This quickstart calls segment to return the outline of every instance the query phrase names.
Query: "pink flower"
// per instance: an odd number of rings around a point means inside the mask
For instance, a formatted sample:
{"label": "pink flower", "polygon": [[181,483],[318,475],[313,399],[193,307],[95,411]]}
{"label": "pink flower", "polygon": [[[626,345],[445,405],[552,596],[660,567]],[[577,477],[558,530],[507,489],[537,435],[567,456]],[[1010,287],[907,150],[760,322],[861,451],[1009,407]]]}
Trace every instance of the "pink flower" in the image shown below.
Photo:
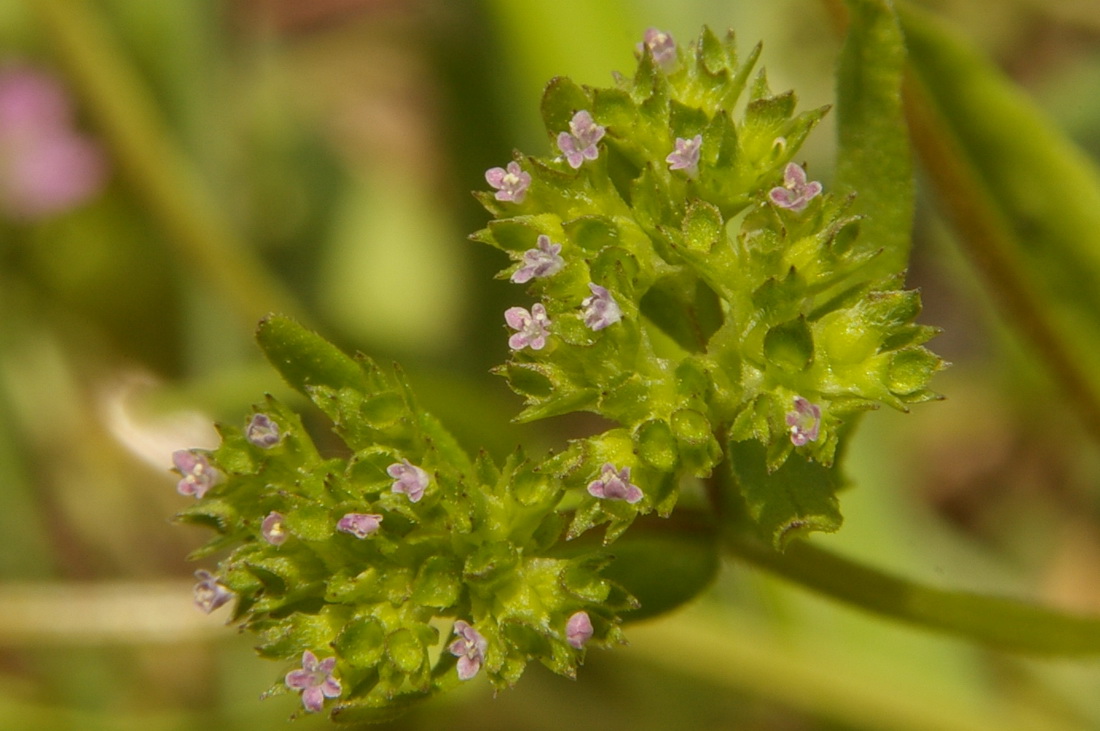
{"label": "pink flower", "polygon": [[514,350],[520,350],[528,346],[533,350],[540,350],[545,347],[551,322],[548,317],[544,306],[540,303],[536,303],[529,313],[526,309],[519,307],[512,307],[505,311],[505,319],[508,326],[517,332],[509,337],[509,347]]}
{"label": "pink flower", "polygon": [[332,677],[336,658],[330,657],[319,663],[314,654],[308,650],[303,653],[302,668],[288,673],[285,678],[285,684],[289,689],[302,691],[302,702],[308,712],[319,712],[323,709],[324,698],[336,698],[343,692],[339,681]]}
{"label": "pink flower", "polygon": [[271,545],[281,545],[287,540],[288,536],[284,523],[286,518],[281,513],[273,511],[266,516],[261,525],[261,532],[264,539]]}
{"label": "pink flower", "polygon": [[521,203],[531,182],[531,175],[523,171],[518,163],[514,161],[508,163],[506,168],[495,167],[486,171],[485,178],[489,185],[497,191],[494,196],[497,201]]}
{"label": "pink flower", "polygon": [[769,192],[768,197],[776,206],[796,212],[803,210],[811,200],[822,192],[823,187],[819,181],[807,182],[806,174],[802,167],[792,162],[786,166],[784,174],[784,185],[780,187],[774,187]]}
{"label": "pink flower", "polygon": [[684,170],[688,176],[693,178],[697,175],[702,141],[702,135],[696,135],[691,139],[679,138],[675,139],[675,150],[666,157],[670,170]]}
{"label": "pink flower", "polygon": [[197,570],[194,575],[200,581],[193,587],[194,605],[202,611],[209,614],[226,603],[233,597],[233,593],[219,582],[218,578],[205,570]]}
{"label": "pink flower", "polygon": [[337,530],[343,532],[353,535],[360,539],[364,539],[378,530],[383,519],[383,515],[375,514],[349,513],[343,516],[337,523]]}
{"label": "pink flower", "polygon": [[583,611],[578,611],[569,618],[566,625],[566,638],[568,643],[573,647],[581,650],[592,636],[594,631],[589,615]]}
{"label": "pink flower", "polygon": [[599,154],[597,144],[605,134],[605,128],[595,123],[590,113],[586,110],[581,110],[574,115],[570,122],[570,132],[560,132],[557,138],[558,147],[564,155],[571,168],[577,169],[587,160],[596,160]]}
{"label": "pink flower", "polygon": [[523,252],[523,266],[514,272],[511,278],[511,282],[523,284],[534,278],[550,277],[564,268],[565,263],[560,254],[562,245],[551,241],[547,235],[539,235],[537,239],[537,247]]}
{"label": "pink flower", "polygon": [[67,96],[57,80],[42,72],[25,68],[12,68],[0,72],[0,208],[14,218],[31,220],[45,217],[71,209],[102,189],[106,174],[106,161],[100,146],[73,129],[73,115]]}
{"label": "pink flower", "polygon": [[801,396],[796,396],[793,402],[794,410],[786,414],[785,419],[790,429],[790,439],[795,446],[802,446],[809,442],[814,441],[819,437],[821,410],[819,406],[811,403]]}
{"label": "pink flower", "polygon": [[177,471],[181,474],[182,478],[177,485],[178,492],[183,495],[192,495],[198,498],[202,498],[208,490],[219,482],[222,476],[216,468],[212,467],[207,457],[203,453],[193,450],[179,450],[173,453],[173,462]]}
{"label": "pink flower", "polygon": [[670,35],[650,26],[645,32],[643,43],[638,45],[638,53],[642,53],[644,48],[648,48],[654,60],[660,68],[667,73],[674,68],[677,60],[677,51],[675,42]]}
{"label": "pink flower", "polygon": [[406,458],[400,462],[392,464],[387,468],[387,473],[395,479],[392,488],[392,492],[406,494],[410,502],[415,503],[422,498],[429,483],[429,477],[426,471],[419,467],[411,464]]}
{"label": "pink flower", "polygon": [[581,302],[584,309],[584,323],[594,332],[605,328],[620,321],[622,317],[621,309],[607,289],[593,283],[589,283],[589,288],[592,294]]}
{"label": "pink flower", "polygon": [[468,623],[462,620],[457,620],[454,624],[454,633],[459,637],[448,648],[449,652],[459,658],[457,664],[458,677],[462,680],[468,680],[472,678],[478,673],[483,662],[488,646],[486,639]]}
{"label": "pink flower", "polygon": [[602,466],[600,477],[588,485],[587,489],[590,494],[597,498],[613,500],[624,500],[631,504],[639,502],[643,496],[641,489],[630,482],[630,467],[625,467],[619,470],[610,463],[606,463]]}
{"label": "pink flower", "polygon": [[276,445],[282,440],[278,424],[262,413],[258,413],[253,416],[245,430],[245,434],[248,441],[257,446],[268,450]]}

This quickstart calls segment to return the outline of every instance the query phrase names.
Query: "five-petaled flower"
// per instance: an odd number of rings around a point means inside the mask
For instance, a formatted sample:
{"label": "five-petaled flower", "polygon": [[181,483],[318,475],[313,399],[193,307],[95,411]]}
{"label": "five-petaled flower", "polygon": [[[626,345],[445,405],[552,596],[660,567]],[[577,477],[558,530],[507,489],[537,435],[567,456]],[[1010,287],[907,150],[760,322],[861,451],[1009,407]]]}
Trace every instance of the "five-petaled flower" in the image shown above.
{"label": "five-petaled flower", "polygon": [[211,465],[206,455],[194,450],[177,450],[172,456],[175,467],[182,477],[177,484],[177,491],[183,495],[192,495],[198,498],[202,498],[206,492],[220,481],[221,473]]}
{"label": "five-petaled flower", "polygon": [[485,178],[489,185],[496,190],[495,199],[504,202],[522,203],[532,179],[530,174],[523,171],[518,162],[512,161],[507,164],[506,168],[495,167],[486,171]]}
{"label": "five-petaled flower", "polygon": [[562,245],[551,241],[550,237],[544,234],[537,237],[536,248],[525,251],[523,255],[523,266],[516,270],[511,277],[512,282],[522,284],[527,282],[533,278],[549,277],[561,271],[565,265],[564,259],[560,256]]}
{"label": "five-petaled flower", "polygon": [[413,465],[405,458],[401,462],[392,464],[387,469],[387,473],[396,480],[392,484],[392,492],[406,494],[410,502],[416,503],[422,498],[429,483],[428,473],[420,467]]}
{"label": "five-petaled flower", "polygon": [[644,48],[648,48],[655,62],[666,72],[671,71],[675,66],[677,59],[676,45],[672,37],[668,34],[655,28],[651,27],[645,31],[642,44],[638,44],[639,55],[643,52]]}
{"label": "five-petaled flower", "polygon": [[618,469],[610,463],[605,463],[601,469],[600,477],[589,484],[586,490],[592,495],[597,498],[613,500],[624,500],[631,504],[639,502],[643,496],[641,489],[630,482],[630,467],[625,467]]}
{"label": "five-petaled flower", "polygon": [[581,302],[584,309],[584,323],[595,332],[601,330],[620,321],[622,317],[622,312],[619,306],[607,289],[593,283],[589,283],[589,288],[592,294]]}
{"label": "five-petaled flower", "polygon": [[277,423],[265,414],[258,413],[253,415],[245,431],[246,438],[253,444],[264,449],[269,449],[277,445],[281,439],[281,434]]}
{"label": "five-petaled flower", "polygon": [[574,115],[569,124],[571,132],[560,132],[557,138],[557,143],[567,162],[571,168],[577,169],[587,160],[596,160],[599,153],[597,144],[603,137],[606,131],[603,126],[596,124],[590,113],[586,110],[581,110]]}
{"label": "five-petaled flower", "polygon": [[581,650],[592,636],[594,631],[589,615],[584,611],[579,611],[571,615],[567,621],[566,628],[566,638],[568,643],[573,647]]}
{"label": "five-petaled flower", "polygon": [[791,442],[796,446],[803,446],[808,442],[815,441],[819,435],[821,416],[821,410],[819,406],[811,403],[801,396],[796,396],[793,402],[794,410],[786,413],[785,417],[790,433]]}
{"label": "five-petaled flower", "polygon": [[266,516],[262,522],[261,527],[261,532],[264,539],[271,545],[280,545],[286,541],[288,536],[285,526],[285,516],[278,512],[274,511]]}
{"label": "five-petaled flower", "polygon": [[671,170],[684,170],[687,175],[693,178],[697,175],[702,141],[702,134],[697,134],[692,139],[676,138],[674,151],[667,156],[665,160]]}
{"label": "five-petaled flower", "polygon": [[817,181],[807,182],[807,177],[803,168],[796,163],[790,162],[785,168],[783,186],[774,187],[769,192],[768,197],[776,206],[796,212],[803,210],[811,200],[822,192],[822,184]]}
{"label": "five-petaled flower", "polygon": [[458,677],[462,680],[468,680],[474,677],[479,671],[488,648],[488,644],[485,638],[469,624],[461,619],[454,622],[454,633],[458,638],[447,649],[453,655],[458,657],[457,666]]}
{"label": "five-petaled flower", "polygon": [[349,513],[343,516],[338,522],[336,527],[338,531],[350,534],[360,539],[364,539],[378,530],[383,519],[383,515],[377,514]]}
{"label": "five-petaled flower", "polygon": [[331,656],[320,662],[312,652],[306,650],[302,657],[302,668],[288,673],[285,678],[285,684],[289,689],[302,691],[302,702],[308,712],[319,712],[323,709],[324,698],[334,698],[340,696],[342,689],[339,681],[332,677],[336,658]]}
{"label": "five-petaled flower", "polygon": [[528,346],[533,350],[540,350],[545,347],[551,323],[544,306],[540,303],[535,303],[530,312],[521,307],[512,307],[505,311],[504,315],[507,325],[517,332],[509,337],[509,347],[514,350],[520,350]]}
{"label": "five-petaled flower", "polygon": [[209,614],[226,603],[233,597],[233,593],[219,582],[218,578],[207,571],[199,569],[194,575],[199,581],[193,588],[194,605],[205,613]]}

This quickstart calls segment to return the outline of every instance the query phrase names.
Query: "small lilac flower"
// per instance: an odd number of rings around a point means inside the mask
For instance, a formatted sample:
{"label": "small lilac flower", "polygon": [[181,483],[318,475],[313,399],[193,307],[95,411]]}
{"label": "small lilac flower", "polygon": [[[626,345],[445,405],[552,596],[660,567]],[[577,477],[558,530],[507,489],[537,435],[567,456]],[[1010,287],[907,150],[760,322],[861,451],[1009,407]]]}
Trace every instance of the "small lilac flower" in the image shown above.
{"label": "small lilac flower", "polygon": [[638,44],[637,49],[639,54],[643,53],[644,48],[648,48],[654,60],[663,71],[668,72],[674,68],[677,60],[677,50],[675,42],[670,35],[652,27],[645,30],[643,43]]}
{"label": "small lilac flower", "polygon": [[77,132],[73,126],[73,115],[67,94],[56,79],[45,73],[27,68],[10,68],[0,71],[0,208],[16,219],[39,219],[71,209],[99,191],[106,177],[107,166],[105,157],[99,145]]}
{"label": "small lilac flower", "polygon": [[302,691],[302,702],[308,712],[321,712],[325,698],[336,698],[343,692],[339,681],[332,677],[336,658],[331,657],[319,662],[314,654],[308,650],[303,653],[301,669],[292,671],[285,676],[285,684],[289,689]]}
{"label": "small lilac flower", "polygon": [[383,515],[375,514],[349,513],[343,516],[338,522],[336,527],[338,531],[348,533],[360,539],[364,539],[378,530],[383,519]]}
{"label": "small lilac flower", "polygon": [[246,437],[251,443],[261,448],[268,449],[275,446],[280,442],[282,437],[277,423],[272,420],[266,414],[257,413],[251,419],[245,431]]}
{"label": "small lilac flower", "polygon": [[522,203],[532,179],[530,174],[523,171],[518,162],[512,161],[507,164],[506,168],[495,167],[486,171],[485,178],[489,185],[497,191],[494,196],[497,201],[507,202]]}
{"label": "small lilac flower", "polygon": [[287,540],[288,536],[285,526],[285,516],[278,512],[273,511],[266,516],[261,525],[261,532],[264,539],[271,545],[281,545]]}
{"label": "small lilac flower", "polygon": [[539,235],[537,239],[537,247],[523,252],[523,266],[511,275],[511,282],[523,284],[534,278],[549,277],[559,272],[565,265],[564,259],[560,255],[562,244],[553,243],[548,235]]}
{"label": "small lilac flower", "polygon": [[675,139],[675,150],[666,157],[666,161],[669,165],[670,170],[684,170],[688,176],[694,178],[698,171],[698,165],[702,140],[701,134],[697,134],[691,139],[679,138]]}
{"label": "small lilac flower", "polygon": [[505,311],[505,319],[508,326],[517,332],[509,337],[509,347],[514,350],[520,350],[528,346],[533,350],[540,350],[545,347],[551,322],[547,315],[545,307],[540,303],[536,303],[529,312],[521,307],[512,307]]}
{"label": "small lilac flower", "polygon": [[202,498],[208,490],[219,482],[221,478],[221,474],[216,468],[212,467],[207,457],[203,454],[194,450],[179,450],[173,453],[173,462],[177,471],[183,476],[177,485],[178,492],[183,495],[192,495],[198,498]]}
{"label": "small lilac flower", "polygon": [[571,168],[576,169],[580,167],[585,160],[596,160],[599,154],[597,144],[603,137],[606,131],[604,127],[595,123],[590,113],[586,110],[581,110],[574,115],[570,122],[570,133],[560,132],[557,138],[557,143]]}
{"label": "small lilac flower", "polygon": [[462,680],[468,680],[474,677],[479,671],[485,656],[488,646],[486,639],[468,623],[462,620],[457,620],[454,624],[454,633],[459,637],[448,648],[449,653],[459,658],[457,664],[458,677]]}
{"label": "small lilac flower", "polygon": [[795,396],[793,404],[795,409],[785,415],[786,424],[790,427],[790,439],[795,446],[802,446],[809,442],[814,441],[818,438],[819,434],[821,415],[821,410],[819,406],[811,403],[801,396]]}
{"label": "small lilac flower", "polygon": [[618,471],[611,463],[605,463],[601,469],[600,478],[590,483],[587,488],[588,492],[595,497],[603,499],[616,500],[624,500],[631,504],[639,502],[643,496],[641,489],[630,482],[630,467],[625,467]]}
{"label": "small lilac flower", "polygon": [[194,575],[199,581],[193,588],[194,605],[208,615],[226,603],[233,597],[233,593],[219,582],[217,578],[206,570],[197,570]]}
{"label": "small lilac flower", "polygon": [[594,331],[598,331],[620,321],[622,317],[622,311],[610,293],[607,289],[593,283],[589,283],[589,288],[592,293],[590,297],[585,298],[582,302],[584,309],[584,321],[587,326]]}
{"label": "small lilac flower", "polygon": [[802,167],[792,162],[786,166],[784,174],[784,185],[780,187],[774,187],[769,192],[769,198],[776,206],[796,212],[803,210],[811,200],[822,192],[822,184],[817,181],[807,182],[806,174]]}
{"label": "small lilac flower", "polygon": [[395,493],[403,493],[407,495],[410,502],[415,503],[422,498],[429,483],[428,473],[420,467],[413,465],[405,458],[401,462],[392,464],[387,469],[387,473],[395,479],[391,489]]}
{"label": "small lilac flower", "polygon": [[581,650],[592,636],[594,631],[589,615],[584,611],[578,611],[569,618],[566,625],[566,638],[568,643],[573,647]]}

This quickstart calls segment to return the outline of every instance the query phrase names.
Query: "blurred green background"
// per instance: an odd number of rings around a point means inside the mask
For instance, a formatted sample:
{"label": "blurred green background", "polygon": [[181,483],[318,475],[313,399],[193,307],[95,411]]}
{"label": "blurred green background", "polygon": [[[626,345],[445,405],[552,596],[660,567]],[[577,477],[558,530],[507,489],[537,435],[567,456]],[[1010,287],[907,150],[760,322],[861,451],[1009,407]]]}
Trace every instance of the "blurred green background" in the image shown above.
{"label": "blurred green background", "polygon": [[[494,252],[465,240],[487,218],[469,193],[516,148],[542,153],[549,143],[536,114],[542,87],[555,74],[604,86],[612,69],[631,71],[634,46],[649,25],[669,31],[685,45],[703,25],[735,29],[745,49],[762,39],[771,87],[796,89],[803,109],[832,102],[832,70],[840,44],[822,2],[679,0],[0,0],[0,69],[27,65],[55,74],[71,95],[78,129],[101,142],[111,170],[103,188],[73,208],[40,218],[0,217],[0,729],[279,729],[299,705],[292,696],[258,699],[287,669],[255,658],[248,639],[191,606],[189,552],[203,536],[168,521],[185,504],[168,469],[173,449],[216,444],[213,421],[237,422],[267,390],[292,398],[252,345],[251,329],[266,311],[290,311],[344,347],[402,362],[423,399],[467,444],[504,454],[522,441],[536,454],[586,427],[582,418],[521,427],[508,423],[519,402],[487,370],[507,356],[501,316],[513,293],[493,277],[505,262]],[[1100,663],[1011,657],[842,607],[732,562],[710,592],[682,611],[629,628],[630,647],[592,654],[575,683],[533,666],[514,690],[494,696],[483,681],[431,702],[392,724],[405,729],[875,729],[1100,728]],[[921,200],[909,284],[923,289],[926,322],[946,329],[931,346],[954,365],[935,384],[949,398],[909,413],[868,416],[848,459],[856,487],[842,496],[847,525],[819,543],[877,566],[939,585],[1008,594],[1079,612],[1100,613],[1100,456],[1026,349],[1003,326],[932,205]],[[1089,0],[944,0],[928,2],[992,57],[1095,160],[1100,154],[1100,5]],[[828,117],[799,156],[829,185],[833,127]],[[321,728],[322,718],[302,718],[296,728]]]}

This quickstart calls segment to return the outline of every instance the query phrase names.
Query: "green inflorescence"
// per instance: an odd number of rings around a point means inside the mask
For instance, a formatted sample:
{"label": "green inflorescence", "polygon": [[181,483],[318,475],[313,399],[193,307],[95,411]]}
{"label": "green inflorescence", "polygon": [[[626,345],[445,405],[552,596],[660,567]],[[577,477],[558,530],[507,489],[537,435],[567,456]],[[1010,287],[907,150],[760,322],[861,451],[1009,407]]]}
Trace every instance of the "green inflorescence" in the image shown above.
{"label": "green inflorescence", "polygon": [[[926,383],[943,362],[921,346],[936,331],[913,322],[920,309],[917,293],[899,290],[901,273],[884,280],[864,273],[878,250],[858,237],[859,219],[847,212],[850,200],[814,190],[796,207],[772,190],[792,186],[789,163],[826,109],[796,114],[794,95],[772,95],[762,72],[749,81],[760,47],[740,61],[733,40],[704,31],[693,48],[656,59],[652,47],[644,47],[635,77],[598,90],[556,78],[546,90],[542,111],[553,145],[583,111],[605,134],[579,165],[561,157],[515,157],[528,182],[520,196],[477,195],[495,218],[473,238],[504,250],[517,261],[502,276],[514,276],[543,236],[562,248],[550,275],[521,277],[549,318],[544,342],[518,346],[500,372],[526,400],[521,421],[591,410],[616,425],[537,462],[518,451],[499,465],[484,454],[472,459],[435,419],[418,408],[400,373],[385,373],[365,357],[354,359],[286,318],[269,317],[257,336],[272,365],[331,420],[350,457],[322,457],[296,414],[272,398],[255,409],[278,427],[278,438],[262,443],[236,427],[221,427],[222,446],[202,456],[220,476],[179,519],[212,527],[218,535],[194,557],[222,555],[216,581],[236,597],[232,620],[259,636],[261,655],[284,660],[334,657],[340,695],[330,702],[333,719],[355,721],[377,717],[458,683],[471,664],[500,688],[514,683],[532,658],[561,674],[573,676],[589,642],[599,647],[621,642],[623,614],[637,608],[633,593],[611,578],[610,555],[598,542],[562,542],[604,525],[604,543],[615,542],[640,514],[670,515],[687,480],[706,479],[724,462],[747,513],[778,548],[802,532],[838,528],[836,454],[855,416],[882,403],[898,408],[933,397]],[[453,624],[461,621],[484,640],[484,656],[463,659],[449,649]],[[428,477],[422,498],[396,491],[392,467],[413,464]],[[380,515],[381,524],[362,537],[337,528],[347,514]],[[605,288],[616,316],[593,326],[589,309],[598,289]],[[641,494],[628,499],[593,487],[619,473]],[[668,156],[698,140],[698,161],[670,166]],[[593,632],[577,641],[568,628],[582,612]],[[277,542],[263,525],[277,517]],[[742,115],[733,109],[747,88]]]}

